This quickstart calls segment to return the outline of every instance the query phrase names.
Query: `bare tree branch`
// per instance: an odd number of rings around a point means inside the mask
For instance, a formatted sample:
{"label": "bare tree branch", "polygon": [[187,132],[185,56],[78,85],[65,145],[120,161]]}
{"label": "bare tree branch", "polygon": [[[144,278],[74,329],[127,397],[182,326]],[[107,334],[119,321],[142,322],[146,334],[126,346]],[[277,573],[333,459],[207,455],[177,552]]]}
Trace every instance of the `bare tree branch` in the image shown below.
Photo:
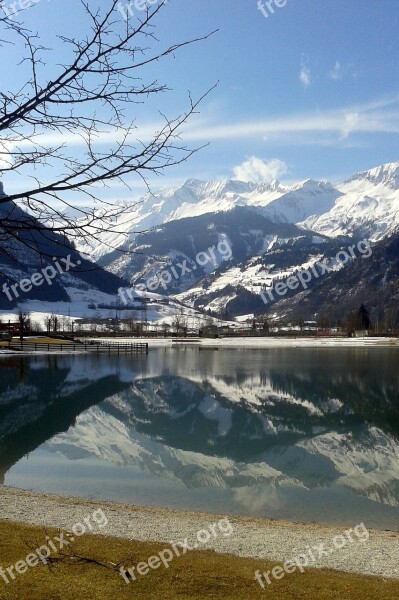
{"label": "bare tree branch", "polygon": [[[162,174],[167,168],[181,164],[201,148],[188,148],[181,140],[182,128],[213,88],[194,101],[189,93],[187,109],[172,118],[157,112],[158,131],[141,136],[138,120],[131,116],[132,108],[146,102],[150,97],[167,91],[168,87],[151,76],[152,66],[170,57],[191,44],[206,40],[213,33],[162,47],[154,32],[156,19],[165,4],[164,0],[144,12],[141,19],[127,14],[125,21],[118,10],[119,0],[102,0],[94,3],[83,0],[69,0],[88,22],[87,34],[81,39],[60,35],[59,39],[70,51],[70,60],[62,65],[53,65],[49,59],[50,50],[43,45],[38,34],[29,30],[14,14],[12,19],[5,13],[0,18],[0,52],[9,52],[9,47],[23,47],[22,69],[28,68],[27,80],[15,90],[0,91],[0,174],[6,187],[8,174],[19,175],[24,190],[0,198],[0,246],[15,240],[33,249],[28,237],[20,232],[38,232],[45,238],[51,231],[62,239],[97,242],[103,232],[123,235],[123,214],[132,208],[123,203],[113,204],[104,199],[104,191],[113,182],[129,188],[127,176],[133,174],[149,188],[149,176]],[[22,221],[15,211],[16,204],[30,215]],[[54,75],[48,79],[42,78],[48,66]],[[40,254],[40,243],[35,250]]]}

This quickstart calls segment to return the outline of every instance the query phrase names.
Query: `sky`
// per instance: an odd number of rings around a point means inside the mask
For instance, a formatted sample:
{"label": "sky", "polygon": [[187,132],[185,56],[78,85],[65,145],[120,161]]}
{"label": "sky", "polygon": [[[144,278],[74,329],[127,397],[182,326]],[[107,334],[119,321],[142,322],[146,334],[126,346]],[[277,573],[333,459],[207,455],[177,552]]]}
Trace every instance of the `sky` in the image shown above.
{"label": "sky", "polygon": [[[208,179],[238,178],[243,180],[266,181],[276,178],[286,183],[311,178],[340,182],[357,172],[388,162],[399,162],[399,0],[279,0],[247,0],[169,0],[157,19],[156,35],[164,46],[217,31],[210,38],[179,51],[171,58],[147,71],[145,77],[156,76],[172,89],[140,107],[132,106],[127,117],[137,117],[141,127],[156,129],[159,125],[159,110],[171,117],[176,117],[187,108],[189,91],[195,99],[218,83],[202,103],[199,110],[182,132],[182,139],[192,148],[208,144],[185,163],[168,170],[154,182],[154,188],[182,184],[187,178]],[[56,35],[85,34],[85,24],[79,17],[78,1],[74,0],[34,0],[23,16],[26,24],[39,31],[43,43],[54,48],[53,67],[68,57],[66,45],[57,40]],[[0,79],[4,90],[24,75],[24,65],[16,66],[10,55],[10,61],[2,61]],[[111,193],[116,200],[142,191],[141,182],[131,177],[132,193],[114,186]],[[11,178],[4,182],[6,190],[19,188],[21,182]],[[127,0],[121,0],[120,19],[127,8]],[[131,12],[140,13],[132,1]],[[10,6],[10,0],[1,0],[0,4]],[[51,65],[42,73],[51,72]]]}

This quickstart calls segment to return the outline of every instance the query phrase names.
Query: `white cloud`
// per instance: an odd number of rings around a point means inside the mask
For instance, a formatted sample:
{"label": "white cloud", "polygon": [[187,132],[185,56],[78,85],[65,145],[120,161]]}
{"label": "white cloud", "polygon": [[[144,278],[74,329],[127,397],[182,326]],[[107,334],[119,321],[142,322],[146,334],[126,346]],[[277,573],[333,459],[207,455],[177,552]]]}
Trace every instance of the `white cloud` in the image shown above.
{"label": "white cloud", "polygon": [[339,61],[337,61],[334,66],[332,70],[328,73],[329,78],[336,81],[342,78],[343,71],[342,73],[342,67]]}
{"label": "white cloud", "polygon": [[356,112],[350,112],[345,115],[345,122],[342,128],[341,138],[346,139],[356,128],[360,120],[360,115]]}
{"label": "white cloud", "polygon": [[301,63],[301,67],[299,75],[299,78],[302,84],[305,88],[309,87],[311,83],[311,71],[309,66],[308,61],[305,57],[302,57]]}
{"label": "white cloud", "polygon": [[239,165],[233,168],[234,178],[241,181],[258,183],[274,181],[288,172],[288,168],[284,161],[276,158],[266,161],[254,156],[252,156]]}

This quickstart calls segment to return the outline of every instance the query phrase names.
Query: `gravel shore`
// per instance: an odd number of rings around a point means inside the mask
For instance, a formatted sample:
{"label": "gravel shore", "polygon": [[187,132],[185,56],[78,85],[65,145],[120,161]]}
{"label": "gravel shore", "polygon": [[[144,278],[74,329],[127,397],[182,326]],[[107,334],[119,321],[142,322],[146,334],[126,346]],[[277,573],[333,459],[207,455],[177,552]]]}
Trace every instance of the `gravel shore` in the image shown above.
{"label": "gravel shore", "polygon": [[[370,530],[369,541],[363,541],[353,533],[351,542],[346,538],[346,545],[340,549],[335,547],[334,536],[344,536],[347,527],[341,528],[235,516],[228,517],[233,527],[231,535],[226,536],[221,533],[200,547],[225,553],[277,562],[284,562],[323,544],[325,551],[320,558],[317,550],[312,551],[316,561],[311,560],[309,566],[399,579],[399,533]],[[199,531],[228,516],[187,512],[165,509],[132,506],[110,502],[97,502],[0,486],[0,519],[56,527],[68,530],[100,507],[108,518],[108,526],[98,532],[104,535],[127,538],[141,541],[172,542],[187,540],[193,547]]]}

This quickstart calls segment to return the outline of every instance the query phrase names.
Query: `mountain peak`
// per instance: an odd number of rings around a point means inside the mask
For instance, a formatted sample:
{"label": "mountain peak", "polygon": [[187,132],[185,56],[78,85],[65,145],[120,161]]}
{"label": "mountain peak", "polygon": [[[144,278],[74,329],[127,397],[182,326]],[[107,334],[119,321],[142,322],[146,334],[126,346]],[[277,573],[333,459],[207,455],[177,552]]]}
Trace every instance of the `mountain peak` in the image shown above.
{"label": "mountain peak", "polygon": [[308,192],[316,191],[319,192],[326,192],[326,191],[330,192],[334,190],[334,186],[330,182],[326,181],[322,181],[316,180],[309,178],[296,183],[291,186],[290,191],[297,191],[302,190]]}
{"label": "mountain peak", "polygon": [[349,183],[353,181],[364,180],[376,185],[381,184],[391,189],[398,190],[399,188],[399,162],[394,162],[390,163],[387,163],[371,169],[367,171],[357,173],[344,183]]}
{"label": "mountain peak", "polygon": [[243,181],[227,179],[228,180],[204,181],[193,179],[188,179],[180,189],[185,191],[189,191],[195,194],[199,198],[206,198],[211,196],[216,197],[220,197],[227,193],[232,193],[236,194],[247,193],[255,189],[256,185],[252,183],[243,182]]}

